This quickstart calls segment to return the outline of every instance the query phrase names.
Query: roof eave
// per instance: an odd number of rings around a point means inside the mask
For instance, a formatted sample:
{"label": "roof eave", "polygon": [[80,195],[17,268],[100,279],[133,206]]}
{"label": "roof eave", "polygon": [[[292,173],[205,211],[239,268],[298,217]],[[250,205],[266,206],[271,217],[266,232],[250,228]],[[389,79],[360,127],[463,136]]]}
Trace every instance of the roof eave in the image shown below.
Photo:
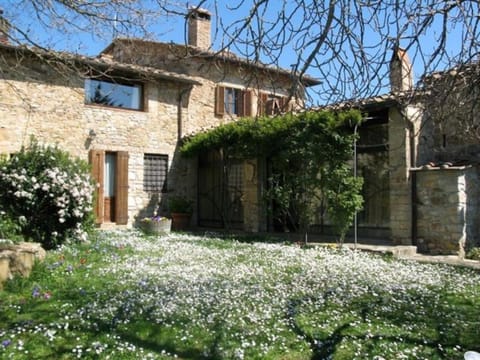
{"label": "roof eave", "polygon": [[[205,58],[224,61],[229,63],[250,66],[265,71],[280,74],[284,76],[292,77],[297,75],[291,73],[291,72],[281,68],[275,68],[264,64],[254,63],[242,58],[237,57],[234,53],[228,56],[220,52],[207,51],[203,49],[189,45],[172,43],[158,42],[149,40],[130,38],[117,38],[104,49],[99,55],[111,53],[115,45],[119,42],[138,42],[149,43],[155,45],[181,47],[187,49],[187,51],[191,51],[192,55],[201,58]],[[304,86],[309,87],[319,85],[323,82],[322,81],[308,76],[302,76],[300,80]]]}
{"label": "roof eave", "polygon": [[192,85],[201,85],[201,83],[193,79],[175,74],[164,72],[158,69],[137,65],[133,66],[113,61],[105,61],[104,59],[96,57],[96,58],[70,53],[63,53],[52,51],[51,52],[40,49],[37,52],[33,49],[23,46],[17,46],[9,44],[0,44],[0,48],[11,52],[18,51],[31,54],[31,55],[38,54],[42,56],[46,56],[60,60],[64,62],[72,61],[79,65],[86,65],[96,69],[105,71],[110,69],[116,71],[124,72],[130,74],[153,78],[159,80],[164,80],[182,83]]}

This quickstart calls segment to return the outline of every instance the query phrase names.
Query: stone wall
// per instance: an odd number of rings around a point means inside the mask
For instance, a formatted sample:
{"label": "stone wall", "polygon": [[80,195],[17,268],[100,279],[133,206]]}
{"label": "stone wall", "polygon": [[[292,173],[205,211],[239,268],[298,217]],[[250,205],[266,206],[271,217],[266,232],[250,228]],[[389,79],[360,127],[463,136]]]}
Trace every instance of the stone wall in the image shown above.
{"label": "stone wall", "polygon": [[[22,145],[28,145],[31,135],[42,143],[55,144],[81,159],[88,160],[89,150],[124,151],[129,152],[129,194],[128,201],[129,223],[133,222],[141,210],[152,213],[154,201],[160,201],[163,194],[150,194],[143,191],[143,157],[145,153],[162,154],[168,155],[170,171],[168,185],[173,190],[184,172],[177,156],[178,138],[179,114],[187,115],[186,100],[179,104],[179,97],[182,92],[188,98],[188,87],[171,81],[146,81],[144,88],[145,111],[139,111],[85,104],[84,96],[84,80],[75,72],[60,73],[46,65],[41,65],[31,61],[27,57],[22,60],[12,59],[14,67],[2,69],[4,78],[0,81],[0,117],[0,154],[10,154],[19,150]],[[187,187],[192,188],[193,181]]]}
{"label": "stone wall", "polygon": [[[201,87],[196,85],[192,90],[188,106],[188,112],[185,127],[185,134],[193,132],[200,128],[208,128],[225,122],[234,121],[236,116],[227,116],[219,117],[215,115],[215,89],[217,85],[229,86],[244,89],[248,88],[253,91],[252,108],[252,114],[257,114],[257,103],[259,92],[265,92],[274,93],[278,95],[287,96],[292,85],[290,75],[260,70],[227,60],[220,60],[206,54],[196,55],[190,53],[191,49],[180,45],[141,41],[131,41],[126,40],[119,42],[109,50],[108,55],[121,62],[143,65],[155,66],[170,71],[185,74],[202,83]],[[226,52],[224,56],[233,60],[238,59],[234,54]],[[296,101],[300,107],[304,104],[300,95]]]}
{"label": "stone wall", "polygon": [[478,128],[480,109],[480,64],[477,60],[473,62],[444,72],[434,73],[424,79],[424,85],[427,92],[423,100],[425,104],[426,112],[425,123],[430,125],[431,130],[428,136],[431,140],[430,157],[428,161],[438,162],[467,163],[478,163],[478,155],[480,151],[480,134]]}
{"label": "stone wall", "polygon": [[412,210],[411,193],[412,179],[410,175],[409,170],[415,160],[415,154],[411,154],[416,148],[416,144],[412,144],[412,131],[414,134],[419,126],[419,118],[420,112],[415,106],[411,105],[402,111],[397,107],[391,107],[389,110],[389,125],[388,133],[389,141],[389,151],[390,181],[389,185],[390,195],[390,217],[391,235],[393,243],[399,245],[411,245],[412,241]]}
{"label": "stone wall", "polygon": [[[178,51],[186,50],[180,46],[172,46],[177,53],[170,50],[171,45],[139,41],[141,48],[118,48],[111,54],[116,60],[157,67],[187,76],[202,85],[193,85],[177,82],[173,78],[168,80],[144,79],[144,111],[139,111],[85,104],[84,81],[80,73],[63,68],[61,72],[36,58],[18,58],[13,54],[9,67],[3,68],[0,83],[0,153],[9,154],[18,151],[33,136],[42,143],[55,144],[75,156],[88,160],[89,150],[103,150],[107,152],[127,151],[129,156],[128,195],[128,221],[130,225],[139,217],[150,215],[159,202],[161,211],[167,212],[164,193],[149,194],[143,191],[143,157],[145,153],[169,155],[168,193],[179,193],[195,199],[197,195],[197,171],[195,161],[182,159],[178,151],[179,139],[183,136],[236,120],[236,116],[216,116],[215,111],[215,95],[217,85],[253,90],[252,113],[257,113],[257,101],[260,91],[266,91],[280,95],[287,95],[291,80],[289,76],[267,71],[253,72],[250,67],[227,61],[219,61],[209,57],[188,56],[180,60]],[[262,219],[254,218],[254,214],[260,214],[258,196],[259,178],[248,183],[245,200],[246,228],[255,231],[262,227]]]}
{"label": "stone wall", "polygon": [[417,178],[416,194],[417,200],[417,206],[418,252],[434,254],[453,254],[463,256],[466,249],[478,243],[479,199],[479,175],[478,168],[472,167],[432,167],[427,165],[414,171]]}
{"label": "stone wall", "polygon": [[[185,74],[202,84],[191,89],[188,99],[188,104],[184,104],[180,132],[184,135],[193,134],[202,129],[207,129],[238,119],[235,115],[218,116],[215,112],[216,89],[217,85],[252,90],[252,115],[257,113],[258,97],[260,92],[268,92],[286,96],[291,85],[291,77],[260,71],[256,72],[244,66],[239,66],[227,61],[219,61],[207,56],[187,56],[188,48],[181,46],[144,41],[124,41],[111,48],[107,56],[111,56],[117,61],[142,65],[156,66],[169,71]],[[256,160],[246,162],[244,166],[245,174],[242,202],[244,209],[244,229],[253,232],[265,230],[267,226],[261,198],[262,175]],[[195,161],[191,160],[189,164],[182,161],[182,165],[192,165],[180,168],[175,173],[180,175],[176,179],[179,192],[187,194],[192,198],[196,198],[197,173]],[[192,220],[195,224],[198,214],[194,213]]]}

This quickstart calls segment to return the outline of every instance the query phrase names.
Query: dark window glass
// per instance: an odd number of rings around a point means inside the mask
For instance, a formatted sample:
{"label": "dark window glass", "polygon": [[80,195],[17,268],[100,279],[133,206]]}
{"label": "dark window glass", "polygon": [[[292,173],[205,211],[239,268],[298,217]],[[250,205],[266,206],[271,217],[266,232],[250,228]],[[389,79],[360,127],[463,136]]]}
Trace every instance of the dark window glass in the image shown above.
{"label": "dark window glass", "polygon": [[93,104],[137,110],[142,110],[142,100],[143,96],[142,91],[142,85],[138,84],[122,84],[104,80],[90,79],[85,79],[85,100],[86,104]]}
{"label": "dark window glass", "polygon": [[224,93],[225,95],[224,100],[225,108],[225,112],[229,114],[239,114],[239,106],[238,108],[239,97],[241,93],[241,91],[237,89],[231,88],[225,88],[225,92]]}
{"label": "dark window glass", "polygon": [[166,191],[167,180],[168,164],[168,156],[159,154],[144,154],[144,191],[149,192],[162,192]]}

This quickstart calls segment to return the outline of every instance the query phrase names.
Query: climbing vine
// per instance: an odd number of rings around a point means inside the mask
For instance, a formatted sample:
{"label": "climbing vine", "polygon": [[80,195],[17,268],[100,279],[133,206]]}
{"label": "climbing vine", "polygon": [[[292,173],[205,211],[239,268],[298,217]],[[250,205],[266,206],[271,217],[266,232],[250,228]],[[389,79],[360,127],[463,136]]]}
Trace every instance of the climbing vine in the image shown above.
{"label": "climbing vine", "polygon": [[361,122],[361,114],[354,110],[343,112],[306,112],[298,114],[288,114],[274,118],[266,117],[253,119],[245,118],[194,135],[186,139],[180,150],[184,156],[193,156],[213,150],[220,151],[226,158],[247,159],[257,158],[265,159],[269,166],[268,185],[264,195],[267,205],[275,217],[283,220],[285,225],[306,234],[310,226],[319,215],[325,215],[336,230],[342,240],[353,220],[355,212],[361,208],[363,200],[360,194],[362,179],[353,177],[350,162],[353,155],[353,144],[354,138],[353,127]]}

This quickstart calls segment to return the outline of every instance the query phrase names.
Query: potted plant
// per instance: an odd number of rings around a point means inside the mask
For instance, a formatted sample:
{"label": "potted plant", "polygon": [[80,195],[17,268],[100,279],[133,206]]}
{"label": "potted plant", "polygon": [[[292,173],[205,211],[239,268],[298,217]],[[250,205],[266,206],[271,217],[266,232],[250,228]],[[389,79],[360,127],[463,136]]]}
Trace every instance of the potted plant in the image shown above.
{"label": "potted plant", "polygon": [[172,219],[172,230],[183,230],[187,229],[190,223],[190,220],[193,209],[193,202],[185,197],[179,196],[170,197],[168,202],[171,215]]}
{"label": "potted plant", "polygon": [[158,235],[165,234],[169,233],[172,225],[172,220],[166,217],[160,216],[153,216],[151,217],[145,217],[140,221],[142,230],[147,234],[152,235]]}

